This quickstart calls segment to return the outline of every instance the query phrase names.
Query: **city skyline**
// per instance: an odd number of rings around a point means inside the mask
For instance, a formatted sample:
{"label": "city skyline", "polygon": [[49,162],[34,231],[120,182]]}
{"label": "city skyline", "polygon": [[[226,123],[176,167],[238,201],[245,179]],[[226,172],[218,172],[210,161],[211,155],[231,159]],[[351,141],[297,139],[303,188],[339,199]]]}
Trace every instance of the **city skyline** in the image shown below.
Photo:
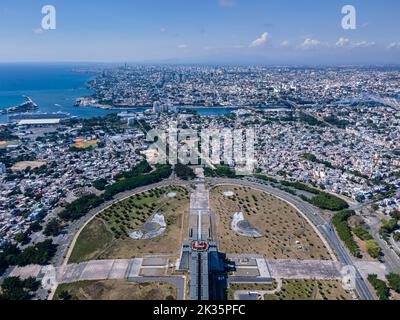
{"label": "city skyline", "polygon": [[1,0],[0,13],[0,304],[23,300],[46,301],[128,301],[131,310],[136,301],[151,301],[139,310],[154,317],[239,316],[252,319],[260,315],[256,305],[282,308],[273,301],[350,301],[400,300],[400,38],[399,0],[298,0],[51,0]]}
{"label": "city skyline", "polygon": [[[2,40],[0,63],[21,62],[118,62],[141,63],[262,64],[266,65],[287,64],[315,65],[320,64],[336,65],[345,64],[397,64],[400,53],[400,39],[396,33],[400,26],[396,17],[400,4],[391,0],[382,3],[374,0],[349,2],[336,0],[325,3],[309,0],[298,3],[291,1],[279,1],[208,0],[203,2],[177,0],[169,1],[128,1],[122,0],[111,3],[88,1],[81,3],[74,0],[67,3],[56,0],[51,3],[56,9],[56,30],[45,30],[41,27],[43,2],[35,1],[21,5],[21,1],[5,0],[0,6],[0,33]],[[342,7],[350,4],[356,8],[356,30],[345,30],[342,26]]]}

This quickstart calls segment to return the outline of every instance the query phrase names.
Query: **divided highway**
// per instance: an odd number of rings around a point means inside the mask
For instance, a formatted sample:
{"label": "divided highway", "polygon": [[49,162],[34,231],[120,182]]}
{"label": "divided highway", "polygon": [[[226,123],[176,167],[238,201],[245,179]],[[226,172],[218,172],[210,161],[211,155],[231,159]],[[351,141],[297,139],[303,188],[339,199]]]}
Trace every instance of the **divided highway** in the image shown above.
{"label": "divided highway", "polygon": [[207,181],[213,185],[224,184],[237,184],[250,187],[264,191],[280,198],[292,204],[312,222],[328,243],[329,247],[334,251],[339,261],[344,265],[353,267],[356,271],[356,289],[359,295],[362,300],[376,300],[375,296],[366,282],[361,275],[354,263],[350,255],[343,246],[332,225],[323,219],[320,215],[320,211],[309,204],[292,195],[273,187],[263,183],[260,183],[256,178],[250,178],[238,180],[237,179],[217,178],[211,178]]}

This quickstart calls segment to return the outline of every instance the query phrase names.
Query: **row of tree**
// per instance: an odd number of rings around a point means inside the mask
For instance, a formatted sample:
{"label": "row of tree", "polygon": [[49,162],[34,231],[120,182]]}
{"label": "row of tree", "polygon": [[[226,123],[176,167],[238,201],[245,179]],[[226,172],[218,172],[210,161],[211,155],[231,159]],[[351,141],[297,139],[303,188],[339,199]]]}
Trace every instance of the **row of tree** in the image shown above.
{"label": "row of tree", "polygon": [[334,211],[340,211],[349,208],[348,203],[342,199],[336,196],[331,194],[309,186],[303,183],[298,182],[283,181],[279,182],[286,187],[291,187],[298,190],[305,191],[314,195],[314,196],[310,198],[300,194],[300,198],[304,201],[308,202],[322,209]]}
{"label": "row of tree", "polygon": [[34,294],[38,289],[41,283],[35,279],[31,277],[24,280],[22,280],[18,277],[9,277],[3,280],[1,287],[0,300],[14,301],[19,300],[27,300],[31,299]]}
{"label": "row of tree", "polygon": [[398,211],[394,211],[390,214],[392,219],[388,220],[384,220],[382,221],[382,225],[380,229],[380,235],[385,241],[389,241],[389,237],[390,237],[392,233],[399,229],[398,221],[400,220],[400,212]]}
{"label": "row of tree", "polygon": [[361,256],[360,250],[357,244],[354,239],[350,226],[348,224],[348,219],[355,215],[355,211],[347,210],[346,211],[342,211],[335,214],[332,220],[332,222],[339,236],[354,257],[360,258]]}
{"label": "row of tree", "polygon": [[184,165],[179,163],[175,165],[174,169],[175,173],[180,179],[185,180],[191,180],[195,178],[196,176],[193,169],[187,165]]}
{"label": "row of tree", "polygon": [[386,282],[378,278],[377,274],[372,274],[368,276],[368,280],[374,288],[380,300],[389,300],[391,293],[390,295],[390,290],[392,290],[396,292],[396,293],[400,293],[400,275],[395,273],[391,273],[387,275],[386,276]]}
{"label": "row of tree", "polygon": [[230,178],[237,178],[236,172],[233,170],[227,165],[220,165],[213,169],[206,167],[204,171],[205,176],[207,177],[211,177]]}
{"label": "row of tree", "polygon": [[105,187],[103,195],[97,196],[93,194],[85,195],[71,203],[67,205],[59,215],[60,218],[65,221],[72,221],[77,220],[84,216],[92,209],[97,207],[107,201],[112,199],[116,194],[144,186],[159,182],[169,177],[172,171],[170,165],[156,165],[156,170],[149,172],[151,169],[147,162],[142,162],[130,171],[118,176],[118,181]]}
{"label": "row of tree", "polygon": [[42,265],[47,265],[55,255],[57,249],[57,245],[53,244],[52,240],[47,240],[28,247],[21,251],[16,245],[8,243],[2,246],[0,253],[0,274],[4,273],[4,272],[8,267],[13,265],[22,266],[26,266],[31,264]]}

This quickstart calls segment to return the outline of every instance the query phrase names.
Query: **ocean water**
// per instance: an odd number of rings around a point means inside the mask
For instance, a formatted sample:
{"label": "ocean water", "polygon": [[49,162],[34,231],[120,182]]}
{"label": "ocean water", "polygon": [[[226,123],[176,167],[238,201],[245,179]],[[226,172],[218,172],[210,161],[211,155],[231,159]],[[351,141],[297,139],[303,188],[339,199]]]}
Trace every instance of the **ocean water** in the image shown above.
{"label": "ocean water", "polygon": [[[29,96],[39,107],[38,111],[45,112],[67,112],[72,115],[84,118],[103,115],[112,112],[96,108],[74,107],[75,100],[79,97],[89,95],[93,92],[87,89],[87,82],[95,76],[74,71],[82,66],[67,65],[25,64],[0,64],[0,109],[2,109],[19,104],[23,102],[23,96]],[[0,123],[7,123],[7,115],[0,115]]]}
{"label": "ocean water", "polygon": [[[76,72],[77,69],[86,67],[82,65],[34,64],[0,64],[0,109],[3,109],[20,104],[24,101],[23,96],[29,96],[37,104],[40,112],[66,112],[81,118],[87,118],[104,115],[117,111],[113,110],[108,110],[91,107],[74,107],[75,100],[79,97],[92,95],[92,91],[87,88],[87,84],[95,75]],[[221,115],[230,113],[231,110],[224,108],[210,108],[208,109],[200,108],[195,110],[201,115]],[[7,115],[0,115],[0,123],[6,123],[8,119]],[[143,107],[131,110],[144,111]]]}

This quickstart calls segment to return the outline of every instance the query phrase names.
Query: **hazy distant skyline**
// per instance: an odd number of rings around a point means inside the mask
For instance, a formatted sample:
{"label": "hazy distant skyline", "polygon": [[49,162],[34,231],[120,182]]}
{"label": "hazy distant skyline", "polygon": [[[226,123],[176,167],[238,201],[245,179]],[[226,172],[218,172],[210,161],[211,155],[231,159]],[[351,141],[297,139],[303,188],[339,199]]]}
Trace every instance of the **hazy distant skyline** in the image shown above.
{"label": "hazy distant skyline", "polygon": [[[115,62],[148,63],[221,63],[264,64],[398,64],[400,56],[400,2],[396,0],[331,0],[327,1],[309,0],[128,0],[101,1],[89,0],[51,0],[45,3],[35,0],[2,0],[0,4],[0,62]],[[42,8],[44,4],[54,5],[57,11],[57,30],[41,30]],[[341,10],[344,5],[354,5],[357,11],[357,30],[344,30],[341,25],[342,15]]]}

